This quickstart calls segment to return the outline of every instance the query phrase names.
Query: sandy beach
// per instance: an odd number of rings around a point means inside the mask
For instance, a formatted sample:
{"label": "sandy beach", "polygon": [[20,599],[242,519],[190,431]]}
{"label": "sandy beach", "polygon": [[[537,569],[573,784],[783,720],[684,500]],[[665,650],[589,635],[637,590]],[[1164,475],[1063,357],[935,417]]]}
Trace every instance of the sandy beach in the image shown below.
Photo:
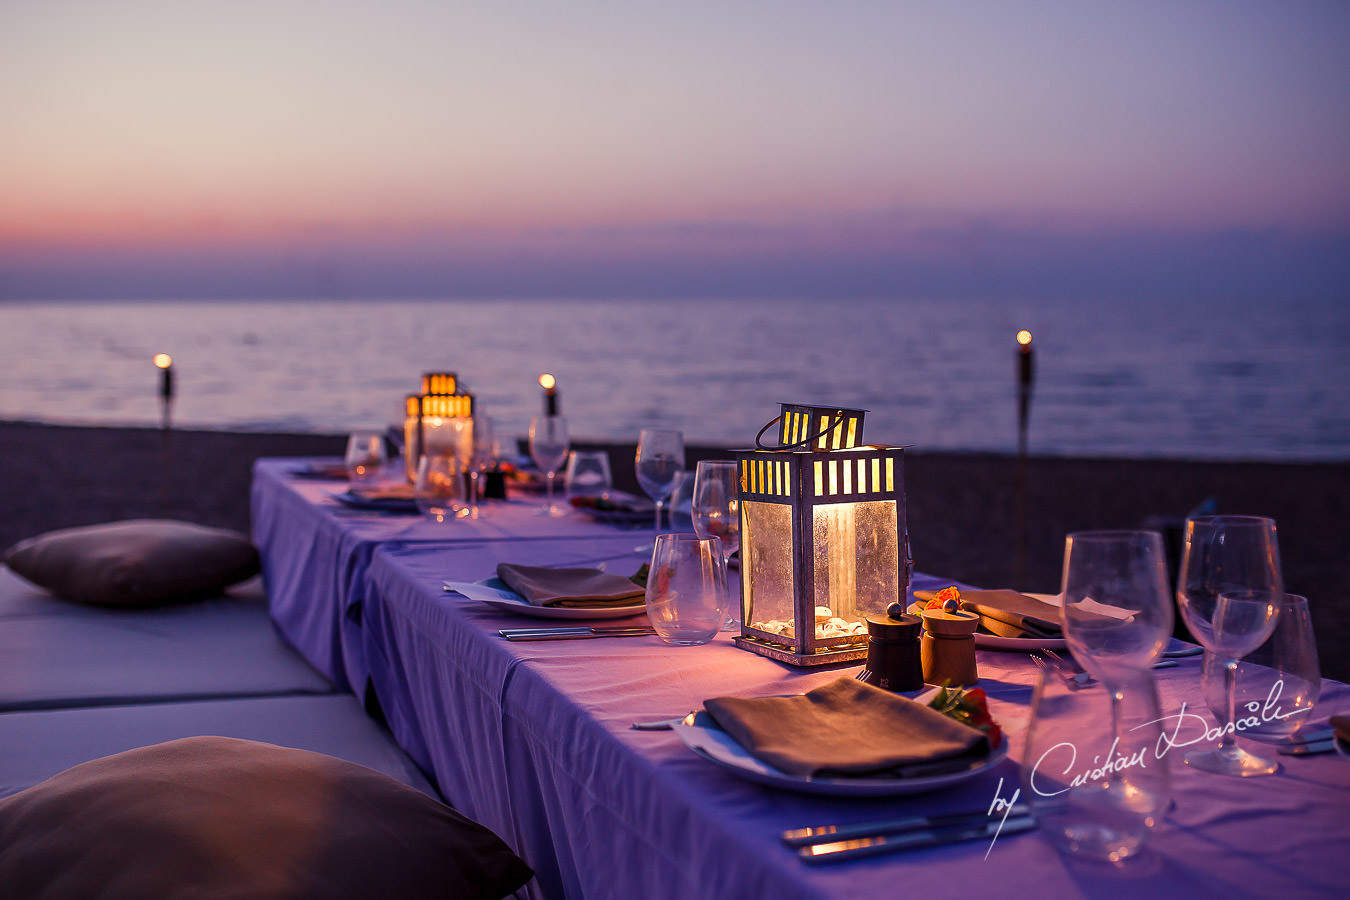
{"label": "sandy beach", "polygon": [[[1350,603],[1345,592],[1350,580],[1350,464],[1223,463],[1158,460],[1030,458],[1021,472],[1026,491],[1018,492],[1019,464],[1015,457],[979,454],[911,453],[906,460],[906,485],[913,556],[919,569],[977,585],[1052,592],[1058,589],[1064,535],[1072,530],[1175,524],[1202,501],[1212,500],[1218,512],[1268,515],[1277,519],[1288,590],[1309,596],[1324,674],[1350,681]],[[137,517],[169,517],[248,532],[251,467],[258,457],[340,456],[344,436],[63,426],[0,421],[0,546],[52,529]],[[608,445],[618,486],[634,490],[632,444]],[[689,447],[688,461],[726,456],[724,447]],[[1026,528],[1019,529],[1024,505]]]}

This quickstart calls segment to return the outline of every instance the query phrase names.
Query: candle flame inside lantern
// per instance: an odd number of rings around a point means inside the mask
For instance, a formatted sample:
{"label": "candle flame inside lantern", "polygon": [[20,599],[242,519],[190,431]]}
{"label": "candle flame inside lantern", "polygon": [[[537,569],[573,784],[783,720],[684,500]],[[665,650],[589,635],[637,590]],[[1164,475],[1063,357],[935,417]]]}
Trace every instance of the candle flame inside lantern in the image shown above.
{"label": "candle flame inside lantern", "polygon": [[1017,332],[1016,339],[1019,345],[1026,346],[1030,345],[1032,341],[1032,333],[1028,330],[1024,329]]}
{"label": "candle flame inside lantern", "polygon": [[539,375],[538,383],[546,390],[550,390],[554,388],[556,381],[553,375],[547,373]]}
{"label": "candle flame inside lantern", "polygon": [[160,369],[168,369],[172,364],[172,359],[170,355],[165,353],[158,353],[153,358],[153,364]]}

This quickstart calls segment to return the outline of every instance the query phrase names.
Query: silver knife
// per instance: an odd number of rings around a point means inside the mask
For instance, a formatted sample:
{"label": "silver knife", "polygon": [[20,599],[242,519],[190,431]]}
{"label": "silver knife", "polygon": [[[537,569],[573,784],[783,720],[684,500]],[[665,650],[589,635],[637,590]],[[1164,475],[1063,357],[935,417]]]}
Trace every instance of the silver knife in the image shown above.
{"label": "silver knife", "polygon": [[[780,837],[788,846],[798,847],[830,840],[841,840],[907,831],[914,831],[958,825],[973,825],[985,823],[991,817],[987,811],[976,811],[859,822],[850,824],[809,827],[783,831]],[[1030,811],[1026,804],[1020,803],[1012,806],[1008,811],[1009,816],[1027,815]]]}
{"label": "silver knife", "polygon": [[1278,753],[1285,755],[1292,755],[1297,756],[1322,754],[1336,751],[1335,738],[1327,738],[1322,740],[1318,740],[1278,747]]}
{"label": "silver knife", "polygon": [[1036,827],[1032,815],[1025,814],[1004,820],[996,816],[976,825],[959,826],[877,835],[849,840],[832,841],[807,845],[800,848],[798,854],[805,862],[815,864],[826,863],[885,853],[995,837],[997,835],[1018,833]]}
{"label": "silver knife", "polygon": [[612,629],[602,630],[590,628],[550,629],[499,629],[499,635],[509,641],[528,641],[605,638],[613,637],[648,636],[656,634],[652,627],[635,627],[627,629]]}

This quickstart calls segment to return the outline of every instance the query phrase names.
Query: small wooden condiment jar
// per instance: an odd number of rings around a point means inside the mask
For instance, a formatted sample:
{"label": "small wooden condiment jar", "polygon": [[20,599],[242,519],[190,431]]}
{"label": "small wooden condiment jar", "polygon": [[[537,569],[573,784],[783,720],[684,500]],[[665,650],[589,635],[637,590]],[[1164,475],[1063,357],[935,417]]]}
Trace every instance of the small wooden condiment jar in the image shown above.
{"label": "small wooden condiment jar", "polygon": [[917,616],[902,614],[900,616],[878,615],[867,617],[869,637],[866,665],[857,677],[859,681],[894,692],[916,691],[923,688],[919,636],[922,623]]}
{"label": "small wooden condiment jar", "polygon": [[975,651],[974,634],[979,622],[979,616],[973,612],[933,609],[922,612],[925,630],[921,643],[921,662],[925,683],[941,685],[944,681],[954,686],[967,686],[975,684],[978,679]]}

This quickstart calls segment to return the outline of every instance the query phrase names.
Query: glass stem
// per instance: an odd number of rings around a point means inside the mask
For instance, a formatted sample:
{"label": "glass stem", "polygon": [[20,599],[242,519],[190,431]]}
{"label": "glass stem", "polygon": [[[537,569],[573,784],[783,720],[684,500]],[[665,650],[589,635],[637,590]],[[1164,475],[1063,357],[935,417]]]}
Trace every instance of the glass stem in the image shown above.
{"label": "glass stem", "polygon": [[1227,723],[1219,749],[1219,753],[1226,756],[1234,756],[1238,754],[1239,750],[1236,744],[1235,732],[1236,702],[1235,692],[1238,663],[1238,659],[1230,659],[1225,661],[1224,671],[1225,677],[1225,692]]}
{"label": "glass stem", "polygon": [[656,498],[654,502],[655,517],[654,530],[654,535],[659,534],[661,529],[661,519],[662,501],[660,498]]}
{"label": "glass stem", "polygon": [[477,470],[471,470],[469,478],[469,490],[470,494],[469,511],[470,518],[478,518],[478,493],[479,483]]}
{"label": "glass stem", "polygon": [[1123,705],[1124,697],[1123,691],[1119,688],[1112,688],[1110,692],[1111,722],[1111,732],[1113,740],[1121,737],[1120,729],[1121,711]]}
{"label": "glass stem", "polygon": [[548,511],[552,514],[553,508],[553,496],[555,472],[550,470],[546,473],[547,483],[547,498],[546,502]]}

